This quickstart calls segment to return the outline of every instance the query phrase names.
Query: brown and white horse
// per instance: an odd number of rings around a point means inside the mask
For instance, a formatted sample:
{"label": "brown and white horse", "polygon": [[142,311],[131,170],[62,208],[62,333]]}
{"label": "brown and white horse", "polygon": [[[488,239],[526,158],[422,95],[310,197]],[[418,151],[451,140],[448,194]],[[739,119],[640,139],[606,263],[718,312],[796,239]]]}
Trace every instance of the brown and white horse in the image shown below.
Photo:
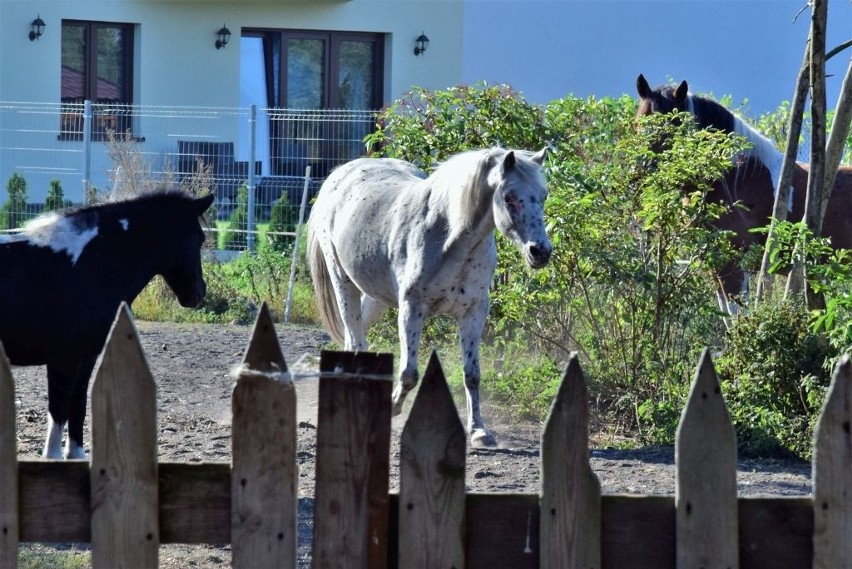
{"label": "brown and white horse", "polygon": [[[650,87],[641,73],[637,79],[637,89],[640,99],[636,117],[657,112],[691,112],[700,128],[714,128],[727,132],[735,132],[745,137],[752,143],[752,147],[739,156],[733,157],[735,165],[724,179],[718,181],[706,199],[711,202],[731,205],[737,202],[744,207],[733,207],[715,222],[718,228],[735,232],[732,241],[742,251],[754,244],[764,245],[766,234],[750,233],[751,229],[765,226],[770,222],[783,154],[772,143],[749,124],[719,103],[707,98],[689,94],[686,80],[675,86]],[[823,225],[822,235],[831,239],[834,248],[852,248],[852,166],[841,166],[838,171]],[[808,171],[808,163],[797,163],[794,168],[787,220],[799,222],[804,216]],[[726,295],[742,293],[746,283],[744,271],[735,263],[730,263],[720,271],[718,277]]]}

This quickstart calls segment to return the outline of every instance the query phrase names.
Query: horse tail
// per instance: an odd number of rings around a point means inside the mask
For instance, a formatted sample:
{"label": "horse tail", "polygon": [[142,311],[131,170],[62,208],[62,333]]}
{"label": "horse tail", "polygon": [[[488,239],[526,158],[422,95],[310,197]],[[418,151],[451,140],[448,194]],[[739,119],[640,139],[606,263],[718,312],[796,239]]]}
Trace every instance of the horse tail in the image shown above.
{"label": "horse tail", "polygon": [[333,289],[330,276],[323,252],[314,231],[309,226],[308,235],[308,259],[312,281],[314,286],[317,309],[322,322],[334,341],[341,345],[345,345],[342,319],[339,310],[335,293]]}

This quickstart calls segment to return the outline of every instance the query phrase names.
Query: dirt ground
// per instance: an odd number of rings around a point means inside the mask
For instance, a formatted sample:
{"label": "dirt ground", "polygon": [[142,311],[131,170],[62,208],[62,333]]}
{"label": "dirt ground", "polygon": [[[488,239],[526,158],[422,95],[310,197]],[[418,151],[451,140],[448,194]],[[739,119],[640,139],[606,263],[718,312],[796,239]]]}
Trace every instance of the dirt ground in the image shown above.
{"label": "dirt ground", "polygon": [[[250,326],[199,325],[137,322],[137,328],[153,375],[158,385],[159,458],[165,461],[230,461],[230,396],[233,383],[228,371],[241,361],[251,333]],[[539,492],[539,424],[513,420],[508,412],[487,404],[487,385],[483,385],[485,402],[484,417],[498,440],[497,449],[468,449],[466,482],[470,492]],[[674,449],[662,447],[622,450],[611,448],[592,436],[591,463],[605,493],[674,494]],[[307,378],[296,380],[299,418],[300,518],[299,525],[300,567],[309,567],[316,425],[317,379]],[[47,394],[44,368],[15,368],[18,445],[20,459],[39,458],[46,431]],[[740,460],[738,475],[739,494],[807,495],[811,491],[809,463],[781,460]],[[320,350],[329,340],[321,329],[283,324],[277,328],[282,350],[292,372],[316,370]],[[230,566],[230,549],[226,546],[162,546],[161,568],[217,568]],[[405,417],[394,418],[391,452],[391,490],[398,490],[398,439]],[[86,447],[90,441],[87,418]]]}

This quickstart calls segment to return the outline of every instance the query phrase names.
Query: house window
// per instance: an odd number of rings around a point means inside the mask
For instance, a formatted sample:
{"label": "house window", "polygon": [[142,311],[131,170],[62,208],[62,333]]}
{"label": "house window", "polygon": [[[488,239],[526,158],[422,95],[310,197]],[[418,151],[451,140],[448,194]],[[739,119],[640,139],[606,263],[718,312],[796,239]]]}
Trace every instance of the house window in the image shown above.
{"label": "house window", "polygon": [[131,120],[133,61],[133,26],[129,24],[102,22],[64,20],[62,24],[61,53],[61,100],[63,107],[60,129],[60,138],[78,139],[83,137],[83,102],[89,99],[93,104],[92,138],[96,140],[104,140],[110,131],[121,134],[130,132]]}
{"label": "house window", "polygon": [[383,38],[382,34],[335,32],[289,31],[267,33],[272,49],[268,52],[272,65],[269,69],[273,72],[273,96],[275,105],[285,108],[318,109],[379,109],[382,103],[382,56]]}
{"label": "house window", "polygon": [[[270,109],[269,125],[271,173],[278,175],[301,175],[306,161],[313,166],[314,176],[323,177],[338,163],[357,157],[363,152],[362,138],[376,125],[371,112],[382,107],[385,35],[376,33],[293,30],[242,30],[244,45],[262,43],[262,48],[246,50],[246,56],[264,61],[242,61],[243,69],[264,69],[265,106]],[[323,118],[321,110],[332,110]],[[293,110],[305,110],[301,115]]]}

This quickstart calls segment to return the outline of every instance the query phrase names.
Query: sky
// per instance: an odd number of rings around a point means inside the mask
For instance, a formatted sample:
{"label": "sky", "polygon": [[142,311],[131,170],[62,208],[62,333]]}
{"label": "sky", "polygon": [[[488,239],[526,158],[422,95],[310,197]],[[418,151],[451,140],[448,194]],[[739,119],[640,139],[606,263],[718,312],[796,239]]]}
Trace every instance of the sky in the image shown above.
{"label": "sky", "polygon": [[[577,96],[618,97],[625,93],[636,98],[636,78],[641,72],[652,86],[687,80],[692,93],[719,97],[730,94],[735,105],[748,101],[744,114],[754,117],[777,109],[781,102],[791,100],[803,56],[810,23],[810,8],[795,17],[807,2],[803,0],[465,0],[464,82],[507,83],[521,92],[530,103],[544,103],[571,94]],[[830,0],[826,46],[828,50],[852,38],[852,1]],[[852,47],[828,61],[826,90],[829,109],[834,107],[852,52]]]}

